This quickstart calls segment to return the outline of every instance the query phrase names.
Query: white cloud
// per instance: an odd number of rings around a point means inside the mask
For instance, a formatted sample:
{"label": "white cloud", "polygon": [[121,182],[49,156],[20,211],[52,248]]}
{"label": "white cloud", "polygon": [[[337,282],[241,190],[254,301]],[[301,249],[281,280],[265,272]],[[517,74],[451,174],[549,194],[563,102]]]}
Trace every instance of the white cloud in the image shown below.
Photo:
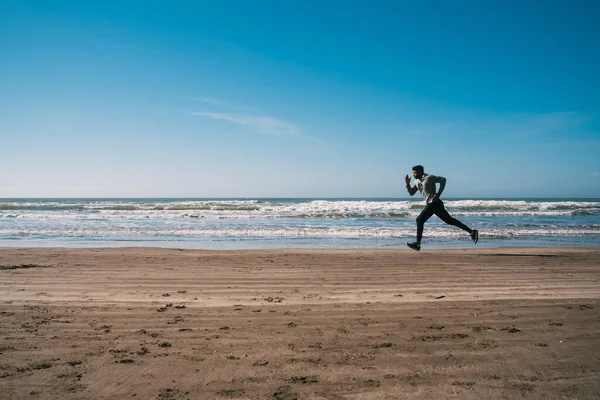
{"label": "white cloud", "polygon": [[298,127],[287,121],[271,117],[261,116],[255,116],[240,114],[205,112],[192,112],[191,115],[199,116],[214,119],[228,121],[240,125],[250,127],[255,131],[264,134],[272,135],[280,137],[290,137],[290,136],[306,138],[323,144],[322,140],[303,134]]}
{"label": "white cloud", "polygon": [[228,102],[219,99],[207,97],[194,97],[195,100],[199,100],[205,103],[221,107],[232,107],[232,104]]}

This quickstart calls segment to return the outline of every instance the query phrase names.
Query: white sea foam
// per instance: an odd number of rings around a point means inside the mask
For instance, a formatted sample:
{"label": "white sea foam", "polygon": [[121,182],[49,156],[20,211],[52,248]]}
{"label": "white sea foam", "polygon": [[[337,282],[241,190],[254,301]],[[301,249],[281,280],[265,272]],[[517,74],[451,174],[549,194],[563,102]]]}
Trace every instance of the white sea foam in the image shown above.
{"label": "white sea foam", "polygon": [[[41,235],[76,236],[80,237],[93,236],[129,236],[152,235],[183,236],[245,237],[267,238],[272,237],[304,237],[325,238],[329,237],[348,238],[397,238],[414,236],[415,232],[414,228],[399,228],[395,229],[367,227],[355,228],[346,227],[342,228],[264,228],[195,229],[123,228],[90,229],[82,228],[68,228],[46,229],[33,228],[13,229],[0,229],[0,235],[14,236]],[[489,229],[481,232],[481,237],[515,237],[538,236],[600,236],[600,229]],[[434,227],[426,230],[426,237],[451,237],[466,236],[463,232],[453,229]]]}
{"label": "white sea foam", "polygon": [[[230,219],[282,218],[387,218],[414,217],[419,214],[423,207],[422,201],[323,200],[301,201],[220,200],[150,201],[106,201],[34,201],[28,202],[0,201],[0,218],[47,219],[136,219],[187,218]],[[580,215],[600,215],[600,202],[572,201],[483,200],[446,200],[446,206],[455,216],[557,216]]]}
{"label": "white sea foam", "polygon": [[515,200],[450,200],[445,202],[446,206],[458,209],[477,210],[509,210],[522,211],[529,210],[533,211],[538,210],[542,211],[553,210],[565,210],[590,209],[600,209],[600,203],[596,202],[576,201],[537,201]]}
{"label": "white sea foam", "polygon": [[[260,200],[190,200],[148,201],[105,200],[103,201],[0,201],[0,213],[20,214],[24,212],[49,213],[60,212],[87,213],[106,213],[117,212],[134,213],[142,211],[152,212],[173,211],[238,213],[249,212],[261,215],[294,216],[299,215],[367,215],[375,213],[397,213],[420,210],[423,206],[423,201],[408,200],[388,201],[360,200],[314,200],[310,201]],[[516,200],[445,200],[447,208],[464,212],[490,211],[497,212],[518,212],[579,211],[583,210],[600,211],[600,202],[582,201],[538,201]]]}
{"label": "white sea foam", "polygon": [[[271,211],[265,210],[239,210],[233,211],[211,210],[107,210],[94,213],[53,212],[49,213],[29,212],[0,212],[0,218],[10,218],[40,220],[118,220],[129,219],[133,220],[148,219],[178,219],[193,218],[213,220],[231,219],[233,220],[256,219],[291,218],[409,218],[414,218],[419,215],[421,209],[407,210],[371,210],[363,212],[355,210],[332,209],[311,211],[305,210],[280,212],[280,210]],[[468,216],[492,217],[559,216],[588,215],[600,215],[600,209],[576,210],[530,210],[514,211],[465,210],[448,208],[454,217]]]}
{"label": "white sea foam", "polygon": [[[186,241],[207,239],[233,242],[248,239],[268,240],[272,243],[293,242],[293,238],[316,239],[344,239],[358,244],[380,239],[413,238],[415,234],[415,219],[424,207],[422,199],[398,200],[313,200],[271,199],[195,200],[159,199],[137,200],[0,200],[0,245],[5,245],[13,240],[27,241],[63,239],[68,243],[89,239],[99,243],[109,239],[130,241],[149,240]],[[600,201],[547,201],[486,199],[482,200],[444,200],[448,211],[467,225],[481,230],[482,239],[506,243],[513,239],[532,238],[534,243],[553,243],[554,238],[569,238],[567,243],[581,243],[587,245],[597,245],[600,234]],[[426,225],[425,237],[442,241],[459,237],[468,240],[468,236],[458,229],[447,226],[434,216]]]}

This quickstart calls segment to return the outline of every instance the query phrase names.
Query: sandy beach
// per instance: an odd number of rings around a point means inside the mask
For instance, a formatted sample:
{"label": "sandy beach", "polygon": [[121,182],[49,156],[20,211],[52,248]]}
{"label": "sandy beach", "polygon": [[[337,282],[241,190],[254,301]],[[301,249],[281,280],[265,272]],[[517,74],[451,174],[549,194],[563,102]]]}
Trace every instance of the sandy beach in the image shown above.
{"label": "sandy beach", "polygon": [[417,253],[406,250],[291,250],[207,251],[145,248],[99,249],[0,248],[0,399],[220,399],[356,399],[447,398],[468,399],[501,398],[593,399],[600,395],[600,248],[512,248],[468,250],[434,250]]}

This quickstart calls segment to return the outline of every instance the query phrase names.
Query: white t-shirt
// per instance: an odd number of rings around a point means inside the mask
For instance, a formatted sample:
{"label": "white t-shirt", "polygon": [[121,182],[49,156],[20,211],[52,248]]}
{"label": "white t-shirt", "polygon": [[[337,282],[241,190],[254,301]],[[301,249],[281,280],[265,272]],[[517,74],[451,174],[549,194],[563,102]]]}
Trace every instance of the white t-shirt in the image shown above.
{"label": "white t-shirt", "polygon": [[[423,196],[427,204],[431,203],[433,195],[437,193],[441,195],[445,187],[446,183],[446,178],[439,176],[428,174],[424,174],[421,179],[415,179],[415,182],[413,186],[407,186],[407,190],[411,196],[415,194],[418,190]],[[439,183],[439,189],[440,190],[436,191],[436,183]]]}

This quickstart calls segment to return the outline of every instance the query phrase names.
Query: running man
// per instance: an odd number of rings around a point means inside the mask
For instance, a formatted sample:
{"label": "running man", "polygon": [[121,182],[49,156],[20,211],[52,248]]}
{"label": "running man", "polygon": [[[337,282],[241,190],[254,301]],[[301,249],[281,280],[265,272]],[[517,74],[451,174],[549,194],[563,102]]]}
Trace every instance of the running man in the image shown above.
{"label": "running man", "polygon": [[[407,242],[406,245],[413,250],[420,251],[423,231],[425,222],[433,215],[436,215],[447,224],[459,227],[470,234],[471,238],[475,244],[478,242],[478,230],[472,230],[461,222],[451,216],[445,208],[444,204],[440,198],[446,184],[446,178],[424,173],[424,166],[417,165],[412,168],[415,184],[411,186],[411,178],[406,174],[405,181],[408,192],[412,197],[418,191],[422,194],[426,202],[426,206],[416,219],[417,227],[417,241],[411,243]],[[436,183],[439,183],[439,190],[436,191]]]}

